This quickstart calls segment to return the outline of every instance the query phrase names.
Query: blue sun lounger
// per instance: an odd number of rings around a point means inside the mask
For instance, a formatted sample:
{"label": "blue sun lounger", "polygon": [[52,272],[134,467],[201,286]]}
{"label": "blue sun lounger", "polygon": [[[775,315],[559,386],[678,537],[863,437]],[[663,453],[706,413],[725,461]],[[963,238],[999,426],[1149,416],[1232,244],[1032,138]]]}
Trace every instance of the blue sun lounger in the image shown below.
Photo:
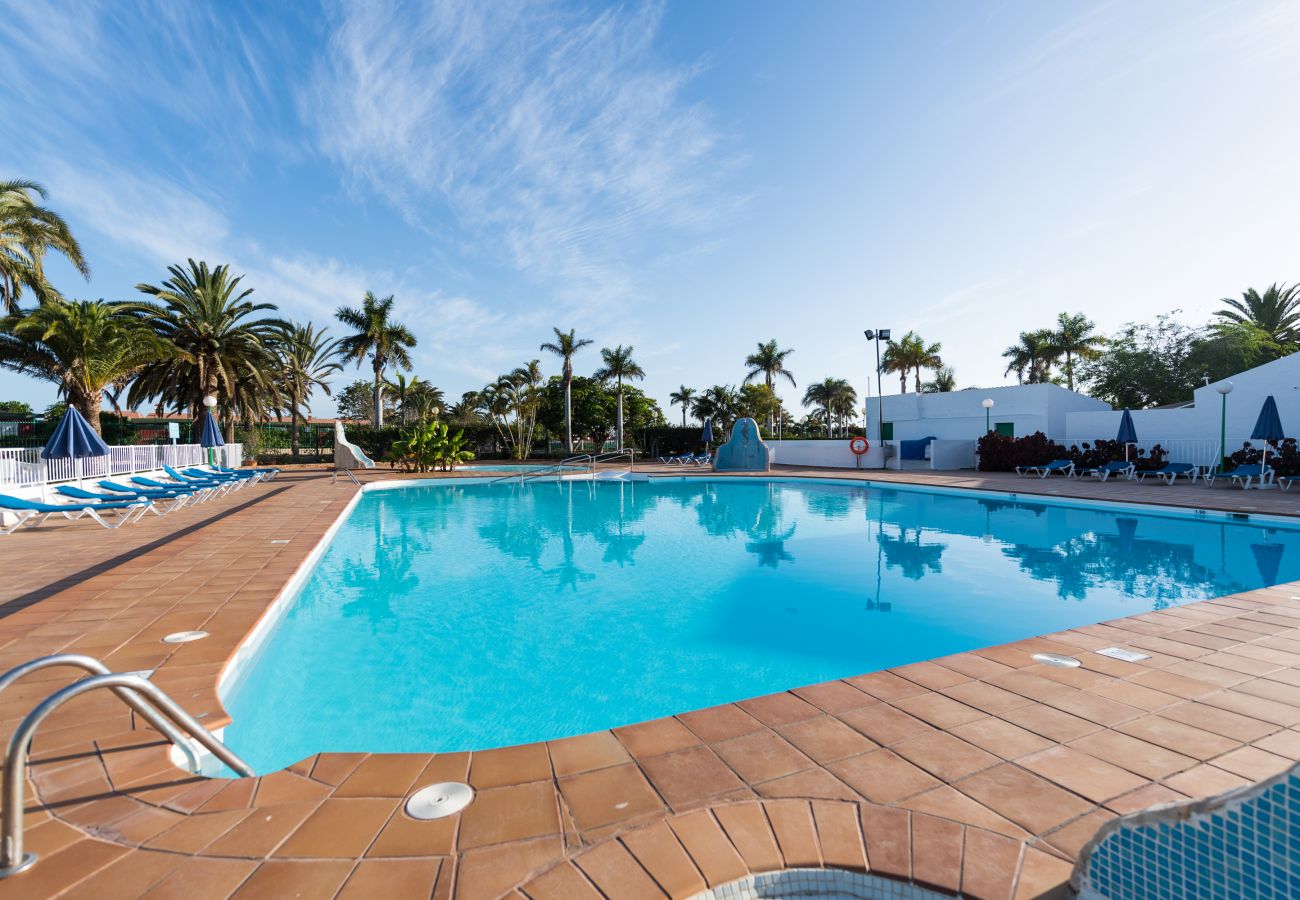
{"label": "blue sun lounger", "polygon": [[1112,476],[1122,476],[1126,479],[1132,480],[1136,465],[1130,461],[1110,461],[1101,466],[1093,468],[1081,474],[1092,474],[1101,481],[1106,481]]}
{"label": "blue sun lounger", "polygon": [[1217,474],[1211,473],[1205,476],[1206,483],[1210,486],[1219,478],[1229,478],[1231,485],[1239,485],[1244,489],[1249,489],[1253,480],[1259,486],[1272,481],[1273,469],[1258,464],[1248,464],[1239,466],[1231,471]]}
{"label": "blue sun lounger", "polygon": [[[276,477],[282,471],[276,467],[245,468],[237,469],[220,466],[215,466],[214,469],[220,473],[241,475],[251,473],[260,473],[262,481],[269,481]],[[199,471],[204,471],[200,466]]]}
{"label": "blue sun lounger", "polygon": [[110,480],[97,481],[97,486],[115,495],[120,495],[117,499],[129,499],[129,497],[143,497],[151,499],[171,499],[179,497],[190,497],[194,503],[203,503],[216,495],[216,490],[209,487],[177,485],[166,488],[155,488],[139,485],[132,487]]}
{"label": "blue sun lounger", "polygon": [[152,501],[148,510],[159,516],[175,511],[189,503],[194,494],[186,492],[178,492],[169,496],[135,494],[131,496],[121,494],[94,492],[70,485],[60,485],[54,489],[59,494],[82,501],[95,502],[128,502],[133,499]]}
{"label": "blue sun lounger", "polygon": [[[138,519],[148,511],[151,501],[147,499],[142,499],[92,503],[85,502],[64,504],[51,504],[0,494],[0,508],[14,515],[16,522],[9,526],[0,525],[0,534],[10,534],[27,522],[38,517],[41,524],[52,516],[61,515],[70,520],[89,517],[105,528],[114,529]],[[119,514],[115,520],[110,521],[101,516],[99,512],[111,512]]]}
{"label": "blue sun lounger", "polygon": [[163,465],[163,471],[170,477],[181,484],[229,485],[236,489],[256,479],[249,479],[232,476],[221,476],[211,473],[200,474],[193,470],[186,472],[179,471],[169,466]]}
{"label": "blue sun lounger", "polygon": [[1160,469],[1148,470],[1138,473],[1138,480],[1144,483],[1147,476],[1154,476],[1165,485],[1172,485],[1181,476],[1195,484],[1199,474],[1196,466],[1189,463],[1169,463]]}
{"label": "blue sun lounger", "polygon": [[145,487],[172,492],[194,490],[202,488],[206,488],[214,492],[214,496],[223,494],[237,486],[234,482],[209,482],[187,481],[183,483],[174,482],[165,482],[143,476],[132,476],[131,483]]}
{"label": "blue sun lounger", "polygon": [[[262,473],[249,470],[239,473],[231,472],[231,473],[211,471],[200,467],[188,467],[178,473],[185,477],[215,480],[231,480],[252,483],[263,479]],[[164,467],[165,471],[174,471],[168,467]]]}
{"label": "blue sun lounger", "polygon": [[1043,465],[1031,466],[1018,466],[1015,470],[1019,478],[1028,473],[1034,474],[1041,478],[1045,478],[1056,472],[1062,473],[1067,477],[1073,477],[1074,471],[1074,463],[1068,459],[1058,459]]}

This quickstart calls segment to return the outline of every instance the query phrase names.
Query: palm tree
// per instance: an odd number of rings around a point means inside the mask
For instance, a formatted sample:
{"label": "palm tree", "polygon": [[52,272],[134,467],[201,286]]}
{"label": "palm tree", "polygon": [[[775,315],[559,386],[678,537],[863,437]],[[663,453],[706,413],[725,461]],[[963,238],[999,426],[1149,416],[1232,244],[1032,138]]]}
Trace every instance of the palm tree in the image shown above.
{"label": "palm tree", "polygon": [[812,406],[816,408],[818,417],[825,423],[829,436],[833,435],[837,427],[842,431],[848,419],[856,415],[857,392],[846,380],[828,377],[821,382],[810,385],[806,390],[802,401],[804,406]]}
{"label": "palm tree", "polygon": [[540,345],[540,350],[550,352],[562,358],[563,362],[562,375],[564,392],[565,418],[565,454],[572,454],[573,445],[572,438],[572,411],[571,392],[573,376],[572,358],[577,351],[594,343],[589,339],[576,339],[576,330],[572,329],[566,333],[553,326],[556,338],[555,342],[545,342]]}
{"label": "palm tree", "polygon": [[692,408],[694,416],[700,420],[713,419],[718,427],[718,432],[724,435],[728,434],[730,426],[737,416],[740,402],[738,393],[730,386],[722,385],[715,385],[703,391],[694,402]]}
{"label": "palm tree", "polygon": [[1068,389],[1074,390],[1074,358],[1089,360],[1097,358],[1106,342],[1104,337],[1093,332],[1094,324],[1083,313],[1073,314],[1063,312],[1058,315],[1057,328],[1050,334],[1049,355],[1055,361],[1063,357],[1065,361],[1062,370],[1065,375]]}
{"label": "palm tree", "polygon": [[1004,374],[1015,372],[1019,383],[1044,383],[1050,380],[1051,352],[1052,331],[1045,329],[1035,331],[1021,332],[1017,343],[1003,351],[1002,356],[1009,361]]}
{"label": "palm tree", "polygon": [[125,305],[98,301],[64,301],[52,299],[28,312],[0,320],[0,367],[55,383],[61,396],[98,432],[100,428],[100,411],[105,391],[122,385],[149,363],[171,352]]}
{"label": "palm tree", "polygon": [[623,410],[623,380],[637,380],[645,378],[644,370],[632,359],[633,347],[620,345],[613,349],[603,348],[601,352],[604,365],[595,372],[594,377],[601,382],[616,381],[617,407],[617,449],[621,451],[624,447]]}
{"label": "palm tree", "polygon": [[58,295],[47,282],[44,271],[44,257],[52,250],[65,256],[84,277],[89,279],[90,271],[80,247],[67,224],[58,214],[38,204],[33,194],[43,200],[47,196],[44,187],[32,181],[0,181],[0,311],[15,315],[24,288],[30,288],[39,300],[55,299]]}
{"label": "palm tree", "polygon": [[1243,292],[1241,301],[1226,297],[1220,301],[1228,307],[1213,314],[1228,322],[1250,325],[1268,335],[1272,342],[1284,346],[1293,347],[1300,342],[1300,284],[1289,287],[1274,283],[1261,294],[1253,288]]}
{"label": "palm tree", "polygon": [[408,389],[409,396],[403,406],[403,414],[408,403],[418,422],[435,417],[440,414],[445,404],[445,396],[443,391],[426,381],[417,379]]}
{"label": "palm tree", "polygon": [[[758,343],[756,352],[746,357],[745,365],[749,368],[743,382],[748,383],[760,374],[764,376],[765,385],[770,391],[774,391],[774,378],[779,375],[788,379],[791,385],[797,387],[795,379],[790,371],[785,368],[785,358],[794,351],[791,349],[779,350],[776,339]],[[767,418],[768,432],[774,431],[773,415],[769,414]]]}
{"label": "palm tree", "polygon": [[951,392],[956,389],[955,375],[952,366],[941,366],[935,370],[934,378],[922,385],[923,393],[936,393]]}
{"label": "palm tree", "polygon": [[390,319],[395,297],[377,298],[372,291],[366,291],[361,309],[341,307],[336,311],[336,318],[355,332],[341,340],[341,348],[348,361],[355,360],[358,366],[369,356],[374,374],[373,413],[374,428],[383,428],[383,413],[382,398],[384,370],[390,362],[409,370],[412,366],[408,350],[416,346],[417,340],[410,330]]}
{"label": "palm tree", "polygon": [[682,385],[679,390],[670,394],[670,405],[676,405],[680,404],[682,407],[682,416],[683,428],[687,427],[687,413],[696,394],[695,389]]}
{"label": "palm tree", "polygon": [[294,324],[279,346],[283,392],[291,415],[291,457],[296,464],[299,456],[299,422],[302,415],[310,416],[309,400],[314,388],[321,388],[328,397],[332,393],[326,378],[342,370],[341,353],[338,340],[330,340],[325,329],[318,330],[311,323],[305,326]]}
{"label": "palm tree", "polygon": [[407,424],[411,421],[408,412],[408,405],[411,399],[425,384],[418,376],[411,376],[409,380],[405,372],[398,371],[392,379],[385,379],[385,386],[391,390],[398,404],[399,413],[402,424]]}
{"label": "palm tree", "polygon": [[907,378],[909,373],[913,373],[915,388],[918,394],[921,390],[921,369],[935,369],[942,366],[940,343],[927,344],[915,331],[909,331],[899,341],[889,343],[882,362],[883,371],[900,374],[901,393],[907,393]]}
{"label": "palm tree", "polygon": [[290,331],[289,323],[277,318],[257,318],[258,314],[275,310],[275,305],[249,301],[252,289],[239,290],[242,276],[232,278],[225,264],[210,270],[207,263],[188,260],[188,268],[169,266],[170,277],[159,286],[140,284],[136,288],[160,302],[139,301],[127,305],[174,353],[147,365],[131,385],[127,401],[131,407],[156,399],[159,404],[198,414],[205,396],[216,396],[222,407],[222,417],[228,440],[233,440],[233,426],[237,415],[246,422],[265,415],[281,397],[275,349]]}

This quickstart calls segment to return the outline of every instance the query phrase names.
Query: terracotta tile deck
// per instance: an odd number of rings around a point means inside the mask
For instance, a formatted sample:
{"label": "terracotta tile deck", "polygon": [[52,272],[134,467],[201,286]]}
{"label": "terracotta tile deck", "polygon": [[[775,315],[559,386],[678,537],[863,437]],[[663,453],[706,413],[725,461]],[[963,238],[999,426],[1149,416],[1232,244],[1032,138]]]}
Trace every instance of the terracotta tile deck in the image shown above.
{"label": "terracotta tile deck", "polygon": [[[163,744],[112,697],[84,697],[50,717],[33,742],[26,841],[43,859],[28,873],[0,882],[0,897],[303,897],[567,898],[684,897],[753,872],[796,866],[831,866],[870,871],[976,897],[1028,897],[1061,894],[1074,855],[1100,824],[1117,814],[1266,777],[1300,758],[1300,605],[1291,597],[1300,585],[1281,585],[575,738],[470,754],[322,754],[262,778],[231,782],[192,777],[168,764]],[[0,538],[0,668],[59,650],[97,655],[115,670],[157,669],[153,679],[212,728],[229,721],[214,692],[223,664],[357,490],[318,473],[289,473],[220,501],[110,533],[76,522]],[[1296,515],[1300,494],[952,474],[872,473],[879,480]],[[406,818],[400,806],[411,788],[441,780],[469,780],[479,795],[461,815],[429,823]],[[73,674],[49,669],[0,696],[5,739],[27,709]],[[1143,649],[1151,659],[1127,664],[1091,652],[1110,644]],[[1049,669],[1030,658],[1043,650],[1079,657],[1081,669]],[[162,635],[187,628],[208,630],[209,640],[177,646],[160,643]],[[863,478],[869,473],[799,470],[808,474]]]}

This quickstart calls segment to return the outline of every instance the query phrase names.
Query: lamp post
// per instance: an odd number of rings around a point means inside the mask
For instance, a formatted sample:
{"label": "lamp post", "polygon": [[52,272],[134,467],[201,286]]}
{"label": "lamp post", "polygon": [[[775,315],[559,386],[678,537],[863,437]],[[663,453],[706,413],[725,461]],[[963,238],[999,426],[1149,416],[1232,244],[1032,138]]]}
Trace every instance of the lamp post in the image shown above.
{"label": "lamp post", "polygon": [[880,341],[889,341],[891,336],[891,329],[866,329],[863,334],[867,339],[875,342],[876,360],[876,392],[878,411],[878,444],[882,445],[882,455],[883,453],[883,400],[881,392],[881,380]]}
{"label": "lamp post", "polygon": [[985,411],[986,417],[986,433],[991,431],[991,426],[990,422],[991,410],[995,404],[994,400],[990,398],[987,398],[982,401],[982,405]]}
{"label": "lamp post", "polygon": [[1226,469],[1226,399],[1228,394],[1232,392],[1234,386],[1231,381],[1226,381],[1216,386],[1216,390],[1221,396],[1221,430],[1219,472],[1223,473]]}
{"label": "lamp post", "polygon": [[[218,402],[216,396],[209,394],[204,397],[202,402],[209,414],[212,414]],[[208,462],[209,466],[215,466],[215,448],[208,448]]]}

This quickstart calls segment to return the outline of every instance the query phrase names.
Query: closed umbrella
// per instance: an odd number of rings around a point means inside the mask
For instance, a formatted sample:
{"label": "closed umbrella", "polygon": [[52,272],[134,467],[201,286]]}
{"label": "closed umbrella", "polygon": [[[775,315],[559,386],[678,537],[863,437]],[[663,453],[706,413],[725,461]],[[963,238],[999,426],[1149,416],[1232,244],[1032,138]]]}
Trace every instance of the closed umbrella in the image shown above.
{"label": "closed umbrella", "polygon": [[1124,444],[1125,452],[1125,461],[1128,462],[1129,445],[1136,443],[1137,439],[1134,423],[1130,411],[1125,409],[1122,416],[1120,425],[1116,440]]}
{"label": "closed umbrella", "polygon": [[701,439],[703,443],[707,446],[713,441],[714,437],[711,417],[706,419]]}
{"label": "closed umbrella", "polygon": [[[1267,456],[1269,444],[1279,442],[1285,437],[1274,397],[1270,394],[1265,400],[1251,436],[1252,440],[1261,440],[1265,442],[1263,452],[1263,466],[1267,466]],[[1264,482],[1261,476],[1261,484]]]}
{"label": "closed umbrella", "polygon": [[215,458],[214,448],[225,446],[224,441],[211,410],[207,409],[204,414],[202,425],[200,443],[201,447],[208,449],[209,464],[214,464]]}
{"label": "closed umbrella", "polygon": [[46,459],[74,459],[74,474],[77,480],[81,479],[81,460],[86,458],[108,456],[110,451],[107,445],[75,408],[70,405],[41,452],[41,456]]}

